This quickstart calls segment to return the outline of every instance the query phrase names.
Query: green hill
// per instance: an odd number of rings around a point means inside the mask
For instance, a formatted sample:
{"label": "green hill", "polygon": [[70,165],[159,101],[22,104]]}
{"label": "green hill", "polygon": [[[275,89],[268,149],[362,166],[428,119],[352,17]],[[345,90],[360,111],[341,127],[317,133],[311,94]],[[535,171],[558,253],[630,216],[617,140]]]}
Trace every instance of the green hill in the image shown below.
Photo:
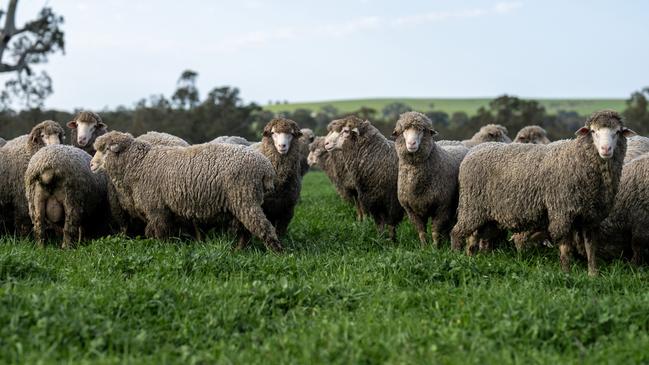
{"label": "green hill", "polygon": [[[402,102],[408,104],[415,110],[425,111],[431,109],[431,103],[435,110],[443,111],[451,114],[459,111],[463,111],[470,115],[474,114],[479,107],[488,105],[490,98],[469,98],[465,99],[455,98],[378,98],[376,99],[362,99],[340,100],[266,105],[264,108],[273,112],[292,111],[299,109],[308,109],[314,111],[320,110],[323,106],[332,105],[343,113],[358,110],[361,106],[372,108],[379,111],[386,105],[395,102]],[[587,115],[597,110],[608,108],[621,111],[625,108],[625,99],[536,99],[543,105],[550,114],[555,114],[558,110],[575,111],[582,115]]]}

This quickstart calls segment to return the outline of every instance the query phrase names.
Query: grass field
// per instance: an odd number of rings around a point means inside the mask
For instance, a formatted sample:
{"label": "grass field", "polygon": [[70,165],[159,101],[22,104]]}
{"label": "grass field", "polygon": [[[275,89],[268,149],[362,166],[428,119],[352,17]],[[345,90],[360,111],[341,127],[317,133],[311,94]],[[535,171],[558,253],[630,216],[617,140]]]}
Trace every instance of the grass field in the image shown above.
{"label": "grass field", "polygon": [[[268,105],[263,108],[274,112],[291,111],[301,108],[317,111],[325,105],[332,105],[343,113],[357,110],[363,106],[372,108],[380,112],[385,105],[394,102],[402,102],[408,104],[416,111],[428,111],[432,102],[435,110],[443,111],[450,114],[461,110],[472,116],[482,106],[487,107],[491,98],[461,99],[421,98],[387,98],[385,99],[368,99],[346,100],[284,104],[276,105]],[[550,114],[555,114],[558,110],[575,111],[582,115],[587,115],[598,110],[609,108],[621,111],[625,108],[625,101],[621,99],[536,99],[543,105]]]}
{"label": "grass field", "polygon": [[409,223],[400,226],[398,246],[378,237],[371,222],[354,223],[352,209],[341,203],[322,172],[306,175],[302,198],[285,244],[288,252],[278,255],[267,253],[261,248],[232,253],[230,238],[217,236],[203,243],[105,238],[73,250],[37,249],[29,242],[5,239],[0,242],[0,363],[222,363],[227,364],[274,363],[366,363],[499,363],[648,363],[649,359],[649,274],[645,271],[622,263],[603,265],[599,278],[588,278],[584,264],[576,264],[571,274],[560,272],[556,251],[539,251],[519,256],[510,248],[470,258],[448,249],[421,249]]}

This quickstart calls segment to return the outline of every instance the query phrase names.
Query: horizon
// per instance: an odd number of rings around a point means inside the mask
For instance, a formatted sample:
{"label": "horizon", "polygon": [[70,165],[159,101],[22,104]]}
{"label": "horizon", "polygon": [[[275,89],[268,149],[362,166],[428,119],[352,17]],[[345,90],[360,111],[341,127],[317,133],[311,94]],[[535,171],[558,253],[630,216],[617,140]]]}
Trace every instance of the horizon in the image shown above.
{"label": "horizon", "polygon": [[161,94],[170,97],[182,70],[191,69],[199,73],[197,84],[202,99],[214,87],[225,85],[238,88],[244,101],[270,106],[276,102],[305,103],[367,99],[489,99],[505,94],[534,100],[607,99],[627,99],[631,93],[649,84],[649,48],[639,44],[649,33],[649,25],[642,15],[649,13],[649,3],[616,3],[612,1],[576,2],[490,1],[486,0],[392,3],[382,0],[365,0],[304,3],[250,0],[235,4],[220,4],[189,0],[181,4],[146,1],[135,3],[126,1],[96,2],[44,0],[18,3],[17,24],[31,19],[45,3],[65,18],[66,55],[56,54],[36,70],[46,70],[52,78],[54,92],[45,102],[45,108],[63,110],[82,108],[99,110],[133,106],[137,101]]}

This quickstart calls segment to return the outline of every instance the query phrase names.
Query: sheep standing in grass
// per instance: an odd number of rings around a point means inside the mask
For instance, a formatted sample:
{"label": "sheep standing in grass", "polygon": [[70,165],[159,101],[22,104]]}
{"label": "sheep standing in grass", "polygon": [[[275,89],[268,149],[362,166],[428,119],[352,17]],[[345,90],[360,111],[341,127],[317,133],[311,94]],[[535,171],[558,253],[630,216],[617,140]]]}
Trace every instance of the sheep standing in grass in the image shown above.
{"label": "sheep standing in grass", "polygon": [[344,126],[335,147],[341,149],[344,162],[352,176],[358,195],[359,201],[365,212],[371,215],[377,224],[380,231],[387,229],[389,238],[396,242],[396,228],[403,218],[404,211],[398,200],[397,188],[399,161],[393,142],[388,140],[369,122],[354,116],[344,118]]}
{"label": "sheep standing in grass", "polygon": [[365,212],[358,198],[358,193],[353,175],[349,170],[341,150],[336,148],[346,120],[344,119],[340,119],[331,121],[327,128],[328,132],[324,141],[324,147],[328,154],[332,164],[332,169],[333,173],[329,175],[330,179],[335,176],[335,181],[332,180],[338,193],[344,201],[350,202],[354,205],[356,212],[357,220],[364,220]]}
{"label": "sheep standing in grass", "polygon": [[36,240],[41,246],[45,243],[46,231],[53,231],[54,235],[63,237],[62,247],[65,248],[86,238],[95,237],[107,232],[110,220],[106,188],[106,176],[102,174],[93,174],[90,169],[91,156],[83,150],[72,146],[60,145],[51,145],[40,149],[30,160],[24,179],[30,215],[34,230]]}
{"label": "sheep standing in grass", "polygon": [[11,140],[0,150],[0,175],[2,179],[0,186],[0,223],[6,231],[11,233],[15,232],[19,235],[28,235],[31,229],[31,224],[25,192],[24,179],[25,173],[31,157],[40,149],[45,146],[61,143],[64,139],[64,130],[59,124],[50,120],[46,120],[33,127],[29,135],[24,135]]}
{"label": "sheep standing in grass", "polygon": [[299,199],[302,181],[301,168],[301,150],[299,138],[301,134],[299,127],[294,121],[283,118],[273,118],[264,128],[263,137],[259,146],[259,152],[265,156],[271,163],[276,173],[274,184],[275,190],[264,198],[263,208],[266,215],[276,228],[278,236],[282,236],[287,232],[288,226],[294,214],[294,209]]}
{"label": "sheep standing in grass", "polygon": [[395,146],[399,158],[398,179],[398,199],[418,232],[420,241],[423,247],[427,242],[426,234],[428,221],[431,218],[431,233],[433,245],[438,248],[441,235],[449,232],[455,221],[458,197],[458,175],[460,163],[469,150],[463,146],[438,147],[432,137],[438,133],[433,129],[432,122],[424,114],[416,112],[407,112],[400,116],[393,133],[396,138]]}
{"label": "sheep standing in grass", "polygon": [[[559,245],[562,269],[566,271],[570,269],[570,254],[578,240],[572,240],[576,236],[582,236],[590,274],[595,275],[597,271],[594,241],[599,233],[599,226],[613,206],[619,183],[626,147],[626,139],[635,133],[624,126],[621,116],[613,111],[606,110],[594,113],[589,117],[584,126],[577,131],[575,139],[555,142],[547,145],[494,143],[472,150],[461,164],[459,177],[460,193],[457,223],[452,232],[452,246],[457,249],[461,248],[465,238],[492,225],[515,231],[548,231],[553,241]],[[477,243],[472,237],[466,252],[474,252]]]}
{"label": "sheep standing in grass", "polygon": [[547,132],[541,127],[537,125],[531,125],[523,128],[518,132],[514,140],[515,143],[520,143],[543,144],[548,144],[551,142],[547,136]]}
{"label": "sheep standing in grass", "polygon": [[608,217],[602,223],[603,238],[602,242],[603,246],[602,250],[606,252],[617,251],[615,255],[632,253],[631,261],[636,264],[640,264],[646,255],[646,251],[649,247],[649,205],[649,153],[636,158],[624,166],[621,177],[619,190],[616,197],[614,206]]}
{"label": "sheep standing in grass", "polygon": [[123,200],[129,203],[127,211],[146,222],[145,235],[149,237],[164,238],[169,236],[174,224],[177,220],[207,225],[216,224],[232,217],[239,223],[239,247],[245,246],[251,234],[261,239],[268,248],[278,251],[282,249],[274,228],[264,213],[262,207],[264,196],[273,191],[274,170],[269,161],[260,154],[238,146],[223,144],[204,144],[187,147],[155,147],[149,143],[140,141],[125,133],[109,132],[95,141],[96,153],[91,162],[91,170],[95,172],[104,170]]}
{"label": "sheep standing in grass", "polygon": [[79,148],[92,155],[95,151],[93,145],[97,137],[101,136],[107,132],[107,126],[103,122],[100,116],[94,112],[86,111],[78,112],[73,119],[67,123],[67,127],[71,129],[72,135],[71,141],[72,145]]}
{"label": "sheep standing in grass", "polygon": [[633,136],[628,139],[627,144],[627,151],[624,160],[625,164],[642,155],[649,152],[649,138],[642,136]]}
{"label": "sheep standing in grass", "polygon": [[303,176],[308,172],[309,168],[308,158],[309,152],[309,148],[310,144],[314,141],[315,137],[314,133],[311,129],[307,128],[303,128],[299,131],[303,134],[299,137],[300,145],[300,161],[301,165],[300,170],[301,176]]}

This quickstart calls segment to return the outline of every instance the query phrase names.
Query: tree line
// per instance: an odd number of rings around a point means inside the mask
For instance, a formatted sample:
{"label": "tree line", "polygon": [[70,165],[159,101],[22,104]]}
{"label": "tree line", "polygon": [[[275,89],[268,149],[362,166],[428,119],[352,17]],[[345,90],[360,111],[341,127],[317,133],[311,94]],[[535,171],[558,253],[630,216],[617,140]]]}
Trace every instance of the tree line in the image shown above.
{"label": "tree line", "polygon": [[[98,111],[110,129],[125,131],[138,135],[153,130],[167,132],[178,136],[192,143],[202,143],[222,135],[237,135],[254,141],[261,137],[263,126],[277,114],[295,120],[302,128],[311,128],[319,135],[325,134],[327,124],[332,120],[352,113],[372,121],[386,136],[390,136],[396,121],[401,113],[412,110],[409,105],[398,102],[387,105],[380,110],[362,107],[351,113],[342,113],[332,105],[324,106],[320,110],[298,109],[275,114],[254,103],[244,103],[237,87],[225,86],[212,88],[203,99],[196,86],[197,72],[189,70],[183,72],[178,80],[176,89],[170,97],[155,95],[139,101],[129,108],[125,107]],[[448,113],[430,106],[429,110],[418,110],[429,116],[443,139],[468,139],[483,125],[490,123],[501,124],[507,128],[511,137],[525,125],[536,124],[546,129],[551,139],[571,138],[587,117],[574,111],[561,111],[550,115],[538,101],[522,99],[512,95],[502,95],[490,101],[486,107],[481,107],[472,116],[465,112]],[[64,123],[72,119],[75,112],[52,110],[35,107],[19,111],[5,109],[0,111],[0,136],[7,139],[26,133],[35,124],[48,118]],[[632,93],[626,103],[626,108],[623,112],[628,126],[643,135],[649,135],[649,87]]]}

